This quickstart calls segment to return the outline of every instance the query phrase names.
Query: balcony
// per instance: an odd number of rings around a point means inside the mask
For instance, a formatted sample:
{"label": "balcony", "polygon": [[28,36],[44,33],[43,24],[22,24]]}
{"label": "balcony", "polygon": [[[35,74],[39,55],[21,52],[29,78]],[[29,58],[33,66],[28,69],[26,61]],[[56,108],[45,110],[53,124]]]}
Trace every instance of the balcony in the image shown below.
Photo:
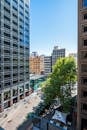
{"label": "balcony", "polygon": [[13,79],[13,83],[18,83],[18,77],[16,75]]}
{"label": "balcony", "polygon": [[6,82],[5,84],[4,82],[4,89],[7,88],[11,87],[11,86],[10,82]]}
{"label": "balcony", "polygon": [[11,22],[5,19],[4,22],[6,25],[10,26],[11,23],[9,23]]}
{"label": "balcony", "polygon": [[9,70],[5,70],[5,75],[10,74],[12,72]]}
{"label": "balcony", "polygon": [[24,75],[20,75],[20,80],[24,80]]}
{"label": "balcony", "polygon": [[10,42],[10,38],[9,38],[5,36],[4,39],[4,41]]}
{"label": "balcony", "polygon": [[5,78],[4,76],[4,82],[6,83],[10,82],[11,78],[12,77],[10,77]]}
{"label": "balcony", "polygon": [[18,73],[18,69],[16,68],[17,69],[13,69],[13,73]]}
{"label": "balcony", "polygon": [[11,55],[8,53],[4,53],[4,57],[6,58],[10,58]]}
{"label": "balcony", "polygon": [[13,76],[13,81],[18,81],[18,74],[17,76]]}
{"label": "balcony", "polygon": [[4,13],[4,15],[9,17],[10,19],[10,13],[9,13],[6,11],[4,11],[3,15]]}
{"label": "balcony", "polygon": [[10,45],[4,43],[4,49],[6,50],[10,50],[10,48],[11,50]]}
{"label": "balcony", "polygon": [[24,53],[24,49],[20,48],[20,52],[23,53]]}
{"label": "balcony", "polygon": [[23,59],[24,57],[24,55],[20,55],[20,59]]}
{"label": "balcony", "polygon": [[9,29],[5,27],[3,27],[2,30],[7,33],[10,34],[10,29]]}
{"label": "balcony", "polygon": [[6,2],[5,0],[4,4],[4,8],[5,7],[9,9],[10,7],[10,2]]}
{"label": "balcony", "polygon": [[[3,83],[3,78],[1,76],[0,81],[1,82],[2,81]],[[0,83],[0,85],[1,85],[1,84]]]}
{"label": "balcony", "polygon": [[[18,18],[16,17],[12,17],[13,19],[13,24],[14,22],[18,23]],[[16,23],[15,25],[17,26]],[[16,14],[16,16],[17,16],[17,15]]]}
{"label": "balcony", "polygon": [[13,31],[13,37],[19,38],[18,37],[18,33]]}
{"label": "balcony", "polygon": [[26,83],[28,81],[29,83],[29,78],[25,78]]}
{"label": "balcony", "polygon": [[22,80],[20,80],[19,83],[24,83],[24,79]]}
{"label": "balcony", "polygon": [[11,62],[9,61],[4,61],[4,66],[10,66]]}
{"label": "balcony", "polygon": [[24,52],[20,52],[20,56],[24,56]]}
{"label": "balcony", "polygon": [[24,69],[20,69],[20,72],[23,73],[24,71]]}
{"label": "balcony", "polygon": [[20,78],[20,81],[21,83],[24,82],[24,78]]}
{"label": "balcony", "polygon": [[13,54],[13,57],[14,59],[19,57],[18,56],[17,54]]}
{"label": "balcony", "polygon": [[24,73],[21,73],[19,74],[24,76]]}
{"label": "balcony", "polygon": [[17,69],[18,65],[18,62],[13,62],[13,68],[16,67]]}
{"label": "balcony", "polygon": [[25,73],[25,79],[27,79],[29,82],[29,75],[27,75],[27,77]]}
{"label": "balcony", "polygon": [[15,73],[14,71],[13,76],[18,76],[18,73]]}
{"label": "balcony", "polygon": [[13,52],[18,52],[18,47],[13,47]]}
{"label": "balcony", "polygon": [[18,47],[17,43],[14,43],[13,45],[13,49],[16,49],[14,48],[18,49]]}
{"label": "balcony", "polygon": [[24,62],[22,62],[21,61],[20,66],[24,66]]}
{"label": "balcony", "polygon": [[14,12],[14,15],[18,16],[18,10],[17,12],[14,8],[12,12],[13,14]]}
{"label": "balcony", "polygon": [[14,39],[13,42],[13,44],[17,45],[18,44],[18,40],[16,39]]}

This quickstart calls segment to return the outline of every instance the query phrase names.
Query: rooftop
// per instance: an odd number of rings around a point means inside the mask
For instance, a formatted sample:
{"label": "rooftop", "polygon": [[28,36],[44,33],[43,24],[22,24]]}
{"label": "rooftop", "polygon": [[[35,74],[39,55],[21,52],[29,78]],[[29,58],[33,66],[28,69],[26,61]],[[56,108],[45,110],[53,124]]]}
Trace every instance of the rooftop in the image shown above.
{"label": "rooftop", "polygon": [[34,74],[30,74],[30,80],[34,80],[39,79],[45,77],[45,75],[40,75]]}

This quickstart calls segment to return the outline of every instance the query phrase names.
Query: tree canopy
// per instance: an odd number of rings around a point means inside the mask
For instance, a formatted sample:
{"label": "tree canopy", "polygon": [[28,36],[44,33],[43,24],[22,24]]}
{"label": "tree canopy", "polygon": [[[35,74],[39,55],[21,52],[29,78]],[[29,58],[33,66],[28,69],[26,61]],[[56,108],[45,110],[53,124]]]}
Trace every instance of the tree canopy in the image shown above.
{"label": "tree canopy", "polygon": [[49,78],[45,81],[43,85],[44,87],[42,88],[44,93],[45,98],[45,102],[48,104],[50,104],[53,99],[57,97],[60,98],[62,104],[66,103],[64,102],[69,102],[68,98],[69,99],[71,99],[71,91],[73,87],[73,86],[76,82],[77,78],[76,69],[76,65],[75,61],[73,57],[64,57],[66,58],[61,58],[56,61],[55,66],[54,64],[52,71],[53,69],[52,73]]}

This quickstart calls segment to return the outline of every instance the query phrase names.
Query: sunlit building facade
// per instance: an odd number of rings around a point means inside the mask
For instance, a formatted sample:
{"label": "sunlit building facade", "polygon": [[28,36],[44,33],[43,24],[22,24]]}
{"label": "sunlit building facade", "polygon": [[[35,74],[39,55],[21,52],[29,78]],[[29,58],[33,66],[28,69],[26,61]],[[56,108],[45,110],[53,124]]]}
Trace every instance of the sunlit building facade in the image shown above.
{"label": "sunlit building facade", "polygon": [[78,107],[77,112],[77,130],[87,130],[87,0],[78,0],[78,96],[77,105],[78,103],[77,109]]}
{"label": "sunlit building facade", "polygon": [[2,111],[6,108],[10,107],[13,104],[19,101],[26,96],[30,95],[29,94],[29,0],[0,0],[0,111]]}
{"label": "sunlit building facade", "polygon": [[52,70],[52,57],[50,56],[44,56],[44,74],[47,75],[51,74]]}
{"label": "sunlit building facade", "polygon": [[34,55],[36,56],[30,56],[29,63],[30,61],[30,68],[29,66],[30,70],[30,73],[33,74],[43,74],[44,72],[44,56],[40,56]]}
{"label": "sunlit building facade", "polygon": [[65,49],[63,48],[59,48],[58,46],[54,46],[54,48],[52,54],[52,66],[55,64],[58,58],[65,57]]}

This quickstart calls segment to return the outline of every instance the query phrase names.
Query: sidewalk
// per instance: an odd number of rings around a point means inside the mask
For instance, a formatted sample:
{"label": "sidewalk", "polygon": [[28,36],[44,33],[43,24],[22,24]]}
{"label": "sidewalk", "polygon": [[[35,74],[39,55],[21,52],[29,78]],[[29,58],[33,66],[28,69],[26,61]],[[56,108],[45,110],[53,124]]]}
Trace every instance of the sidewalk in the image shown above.
{"label": "sidewalk", "polygon": [[7,114],[7,117],[4,117],[0,118],[0,127],[4,128],[6,130],[16,130],[16,129],[25,119],[28,113],[33,111],[33,109],[32,108],[38,105],[39,102],[41,101],[40,96],[39,96],[35,93],[32,94],[28,97],[22,100],[16,104],[11,107],[11,109],[8,109],[4,111],[4,114]]}

